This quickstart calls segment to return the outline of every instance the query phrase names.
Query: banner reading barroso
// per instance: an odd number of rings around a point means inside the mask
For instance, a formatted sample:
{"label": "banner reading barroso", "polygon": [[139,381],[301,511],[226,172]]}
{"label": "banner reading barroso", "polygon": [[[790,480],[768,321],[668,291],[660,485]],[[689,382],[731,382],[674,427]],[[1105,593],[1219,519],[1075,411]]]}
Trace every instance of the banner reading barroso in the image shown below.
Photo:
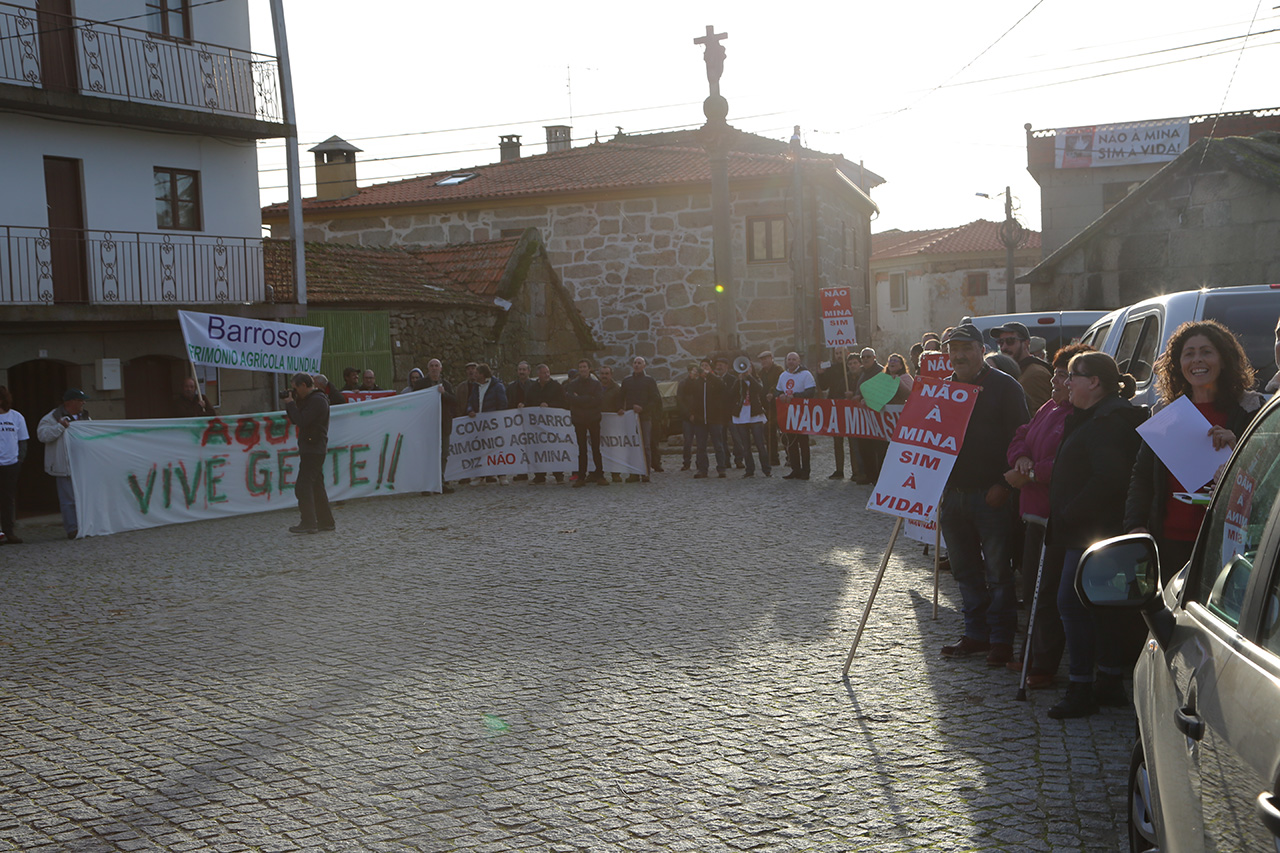
{"label": "banner reading barroso", "polygon": [[[298,469],[297,430],[281,411],[226,417],[115,421],[77,421],[66,432],[81,537],[297,506],[294,490]],[[440,394],[435,388],[391,398],[332,407],[324,470],[329,498],[334,501],[368,496],[440,490]]]}
{"label": "banner reading barroso", "polygon": [[324,332],[321,328],[248,318],[199,313],[179,310],[178,315],[190,361],[194,364],[279,373],[319,373]]}

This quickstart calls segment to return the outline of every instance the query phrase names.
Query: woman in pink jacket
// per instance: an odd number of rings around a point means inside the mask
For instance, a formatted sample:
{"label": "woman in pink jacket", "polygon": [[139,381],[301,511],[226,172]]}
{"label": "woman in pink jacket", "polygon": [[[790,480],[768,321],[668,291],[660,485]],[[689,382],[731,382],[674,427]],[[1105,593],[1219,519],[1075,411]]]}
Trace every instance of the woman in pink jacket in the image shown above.
{"label": "woman in pink jacket", "polygon": [[[1075,355],[1093,350],[1085,344],[1072,344],[1059,350],[1053,359],[1052,396],[1033,416],[1031,420],[1017,430],[1008,450],[1008,462],[1012,466],[1005,476],[1005,480],[1020,491],[1019,509],[1026,526],[1022,564],[1022,599],[1031,607],[1049,511],[1049,487],[1055,458],[1063,433],[1066,418],[1073,408],[1068,401],[1067,377],[1069,360]],[[1063,563],[1062,549],[1051,545],[1045,559],[1034,621],[1034,636],[1030,638],[1031,662],[1028,668],[1027,688],[1047,688],[1053,683],[1064,650],[1064,635],[1056,604],[1056,595]],[[1009,669],[1021,673],[1023,662],[1015,660],[1008,664]]]}

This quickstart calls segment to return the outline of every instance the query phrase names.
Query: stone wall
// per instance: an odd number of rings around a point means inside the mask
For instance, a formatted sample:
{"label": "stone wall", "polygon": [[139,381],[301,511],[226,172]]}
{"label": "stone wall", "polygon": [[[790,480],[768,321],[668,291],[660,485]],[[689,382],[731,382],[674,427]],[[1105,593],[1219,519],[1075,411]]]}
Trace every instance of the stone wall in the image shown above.
{"label": "stone wall", "polygon": [[[712,248],[712,215],[709,195],[702,193],[673,194],[438,213],[374,216],[306,222],[305,239],[371,246],[436,245],[497,239],[533,226],[542,234],[550,263],[597,339],[605,347],[595,357],[620,364],[639,354],[648,358],[658,379],[677,375],[689,359],[706,356],[717,347]],[[789,186],[741,189],[732,193],[734,283],[739,331],[744,350],[754,354],[764,348],[785,349],[794,336],[790,261],[746,264],[745,217],[789,212]],[[815,192],[820,223],[814,242],[822,258],[814,274],[818,285],[861,281],[857,267],[847,268],[840,263],[838,222],[866,222],[851,206],[826,189]],[[534,334],[534,338],[547,341],[547,353],[569,353],[577,345]]]}
{"label": "stone wall", "polygon": [[1033,285],[1033,305],[1046,308],[1113,309],[1159,294],[1197,288],[1280,282],[1280,191],[1231,169],[1175,177],[1119,217],[1057,264],[1050,283]]}

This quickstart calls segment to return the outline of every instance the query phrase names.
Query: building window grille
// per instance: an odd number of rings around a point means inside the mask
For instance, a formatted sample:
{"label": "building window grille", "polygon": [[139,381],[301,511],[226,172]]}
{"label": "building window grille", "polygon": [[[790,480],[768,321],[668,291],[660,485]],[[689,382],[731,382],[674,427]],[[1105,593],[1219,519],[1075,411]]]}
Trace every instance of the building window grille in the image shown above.
{"label": "building window grille", "polygon": [[197,231],[201,229],[199,172],[172,168],[155,167],[154,172],[154,182],[157,228],[167,230],[178,230]]}

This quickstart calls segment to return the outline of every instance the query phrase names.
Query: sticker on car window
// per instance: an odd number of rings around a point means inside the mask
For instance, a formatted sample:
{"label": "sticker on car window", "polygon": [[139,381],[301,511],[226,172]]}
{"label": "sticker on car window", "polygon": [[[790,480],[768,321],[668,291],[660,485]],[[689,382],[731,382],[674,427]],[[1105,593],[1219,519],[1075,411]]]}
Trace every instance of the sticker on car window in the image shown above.
{"label": "sticker on car window", "polygon": [[1224,517],[1222,547],[1222,565],[1227,565],[1235,557],[1249,550],[1248,531],[1250,512],[1256,482],[1254,477],[1238,469],[1235,474]]}

